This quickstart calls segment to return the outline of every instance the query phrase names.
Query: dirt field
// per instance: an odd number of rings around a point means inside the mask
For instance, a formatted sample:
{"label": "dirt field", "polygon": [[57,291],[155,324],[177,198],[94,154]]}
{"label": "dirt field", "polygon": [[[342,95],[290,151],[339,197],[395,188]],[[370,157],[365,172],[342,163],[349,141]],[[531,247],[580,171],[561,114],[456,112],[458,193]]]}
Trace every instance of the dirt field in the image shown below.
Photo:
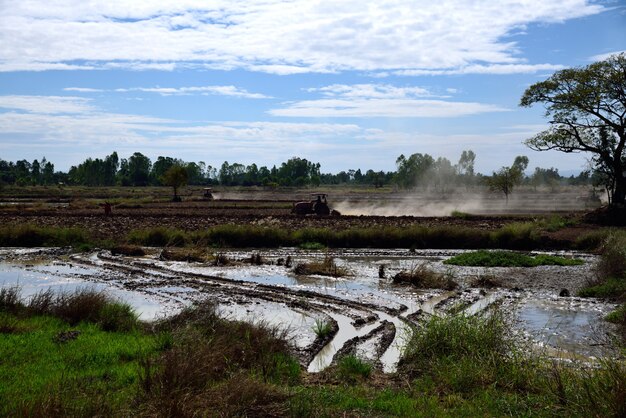
{"label": "dirt field", "polygon": [[[289,213],[294,201],[310,199],[309,190],[288,190],[268,191],[260,189],[228,189],[215,191],[216,200],[209,201],[201,200],[202,189],[188,189],[181,203],[169,202],[170,190],[166,188],[122,189],[76,188],[54,189],[32,188],[30,192],[5,190],[0,196],[0,223],[7,225],[32,224],[40,226],[83,227],[99,239],[112,239],[126,235],[130,230],[160,226],[192,231],[223,224],[274,226],[293,230],[308,227],[325,227],[337,230],[383,226],[460,226],[488,230],[499,228],[508,223],[531,220],[556,214],[567,217],[577,217],[590,208],[590,202],[584,199],[584,190],[571,188],[555,194],[548,191],[521,190],[507,203],[500,195],[466,192],[444,195],[428,193],[401,193],[383,189],[373,190],[328,189],[330,206],[343,214],[339,217],[296,216]],[[572,240],[584,233],[596,228],[592,225],[579,224],[575,227],[563,229],[553,234],[556,239]],[[109,200],[113,203],[112,216],[105,216],[101,204]],[[464,213],[475,215],[467,218]]]}

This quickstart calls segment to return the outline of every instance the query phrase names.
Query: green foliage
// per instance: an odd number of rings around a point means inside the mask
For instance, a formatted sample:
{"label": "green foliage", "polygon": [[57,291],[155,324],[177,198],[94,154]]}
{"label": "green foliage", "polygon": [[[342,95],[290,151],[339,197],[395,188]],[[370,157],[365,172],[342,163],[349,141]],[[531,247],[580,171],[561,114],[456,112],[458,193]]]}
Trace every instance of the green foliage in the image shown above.
{"label": "green foliage", "polygon": [[610,231],[605,237],[601,249],[600,259],[596,266],[596,271],[597,279],[586,287],[579,291],[579,296],[586,297],[613,298],[612,299],[626,300],[626,233],[622,231]]}
{"label": "green foliage", "polygon": [[496,267],[533,267],[545,265],[571,266],[584,264],[583,260],[541,254],[534,256],[508,251],[491,251],[479,250],[481,251],[468,252],[452,257],[444,261],[444,264],[467,266]]}
{"label": "green foliage", "polygon": [[513,164],[509,167],[503,167],[486,179],[487,184],[492,191],[503,192],[508,202],[508,197],[512,192],[514,187],[520,184],[524,176],[524,171],[527,167],[528,163],[528,158],[524,156],[517,156],[515,159]]}
{"label": "green foliage", "polygon": [[177,192],[179,188],[185,186],[188,181],[188,175],[187,170],[183,167],[179,165],[173,165],[161,176],[160,180],[164,185],[172,187],[174,192],[174,199],[176,200],[178,196]]}
{"label": "green foliage", "polygon": [[612,299],[619,298],[624,299],[626,294],[626,279],[620,278],[608,278],[583,288],[577,293],[581,297],[586,297],[607,298]]}
{"label": "green foliage", "polygon": [[611,195],[611,204],[623,204],[626,198],[626,177],[622,176],[625,168],[626,122],[624,118],[625,104],[623,98],[626,94],[626,53],[620,53],[585,67],[566,69],[554,73],[549,79],[534,84],[527,89],[521,99],[520,105],[527,107],[540,103],[546,107],[546,115],[550,120],[550,128],[527,140],[526,144],[532,149],[543,151],[554,149],[565,152],[588,152],[593,155],[594,171],[602,177],[605,186]]}
{"label": "green foliage", "polygon": [[453,290],[459,286],[454,279],[454,275],[449,271],[445,273],[440,273],[430,269],[427,263],[421,263],[409,270],[404,270],[396,274],[393,278],[393,283],[400,284],[410,284],[416,287],[424,289],[438,289]]}
{"label": "green foliage", "polygon": [[607,236],[601,248],[601,256],[597,268],[599,277],[604,278],[608,278],[610,277],[626,279],[626,231],[612,231]]}
{"label": "green foliage", "polygon": [[328,322],[320,318],[316,318],[315,323],[312,329],[318,338],[324,339],[333,333],[333,327],[331,322]]}
{"label": "green foliage", "polygon": [[294,269],[294,273],[298,275],[319,275],[335,277],[342,277],[348,275],[348,271],[346,268],[338,266],[335,262],[333,257],[327,256],[321,261],[314,261],[299,263]]}
{"label": "green foliage", "polygon": [[340,379],[349,383],[355,383],[360,380],[370,377],[372,370],[372,366],[366,362],[354,355],[343,356],[338,362],[337,371]]}
{"label": "green foliage", "polygon": [[626,304],[622,304],[622,305],[618,307],[615,311],[613,311],[606,315],[605,320],[617,324],[621,324],[626,325]]}

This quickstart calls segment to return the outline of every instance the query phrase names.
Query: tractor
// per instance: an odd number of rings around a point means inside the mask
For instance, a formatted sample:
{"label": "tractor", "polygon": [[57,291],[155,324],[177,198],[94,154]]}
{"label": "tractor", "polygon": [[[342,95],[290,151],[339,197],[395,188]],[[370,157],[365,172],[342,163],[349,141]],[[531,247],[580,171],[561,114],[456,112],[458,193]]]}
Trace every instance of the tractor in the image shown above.
{"label": "tractor", "polygon": [[303,201],[294,203],[292,208],[291,213],[301,215],[314,214],[319,216],[336,215],[334,216],[340,215],[338,211],[330,209],[327,202],[325,193],[314,193],[310,195],[314,198],[310,201]]}
{"label": "tractor", "polygon": [[213,194],[212,193],[212,188],[204,188],[203,199],[206,200],[213,200],[214,198]]}

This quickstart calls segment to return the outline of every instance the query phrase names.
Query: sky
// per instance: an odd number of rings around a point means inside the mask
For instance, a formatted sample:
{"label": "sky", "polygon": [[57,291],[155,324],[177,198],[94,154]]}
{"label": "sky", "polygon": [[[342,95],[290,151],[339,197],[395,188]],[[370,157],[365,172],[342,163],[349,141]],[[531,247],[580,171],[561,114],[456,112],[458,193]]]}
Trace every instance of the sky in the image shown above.
{"label": "sky", "polygon": [[64,171],[90,157],[102,158],[116,150],[122,159],[138,151],[154,160],[162,155],[219,167],[223,162],[272,166],[296,156],[320,163],[323,173],[354,169],[394,170],[399,154],[425,153],[457,162],[463,149],[476,152],[476,170],[485,174],[512,163],[516,155],[529,156],[529,169],[556,167],[563,175],[585,169],[589,155],[531,151],[523,142],[548,126],[542,105],[522,109],[518,104],[525,89],[563,68],[584,66],[626,49],[626,1],[553,0],[374,0],[247,0],[243,1],[159,0],[0,0],[0,158],[11,161],[47,158]]}

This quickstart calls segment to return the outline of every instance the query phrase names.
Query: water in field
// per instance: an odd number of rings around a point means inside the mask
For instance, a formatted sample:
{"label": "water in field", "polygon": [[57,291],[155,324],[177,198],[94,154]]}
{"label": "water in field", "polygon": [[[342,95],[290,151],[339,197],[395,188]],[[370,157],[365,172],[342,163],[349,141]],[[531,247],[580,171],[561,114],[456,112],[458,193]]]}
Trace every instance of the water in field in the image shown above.
{"label": "water in field", "polygon": [[[251,265],[245,262],[252,252],[239,250],[223,252],[233,262],[229,265],[217,267],[209,264],[163,261],[152,255],[144,257],[115,257],[106,252],[65,256],[39,254],[36,250],[0,249],[0,286],[20,286],[24,298],[48,288],[58,291],[70,291],[85,286],[108,292],[134,306],[143,319],[149,320],[171,314],[192,303],[210,299],[227,318],[268,324],[285,328],[286,336],[301,353],[309,371],[319,371],[334,363],[339,355],[354,353],[388,372],[393,371],[413,331],[409,325],[428,320],[429,315],[442,315],[461,311],[468,315],[488,314],[496,305],[516,316],[518,326],[537,342],[545,346],[585,356],[602,354],[603,348],[596,340],[597,330],[593,327],[613,307],[606,304],[569,298],[555,298],[559,288],[567,284],[573,290],[586,278],[595,259],[586,254],[575,254],[587,262],[582,266],[523,269],[489,269],[445,266],[442,261],[462,251],[425,250],[413,252],[405,250],[345,250],[332,253],[336,264],[348,271],[345,277],[299,276],[276,261],[290,256],[294,264],[326,257],[327,253],[286,248],[263,252],[264,265]],[[392,284],[391,277],[402,270],[412,269],[425,262],[434,270],[452,273],[461,286],[456,291],[422,290]],[[336,324],[338,331],[327,344],[314,349],[316,338],[314,327],[319,320]],[[500,276],[504,287],[485,291],[471,287],[472,278],[482,274]],[[379,267],[384,264],[384,278],[379,278]]]}

